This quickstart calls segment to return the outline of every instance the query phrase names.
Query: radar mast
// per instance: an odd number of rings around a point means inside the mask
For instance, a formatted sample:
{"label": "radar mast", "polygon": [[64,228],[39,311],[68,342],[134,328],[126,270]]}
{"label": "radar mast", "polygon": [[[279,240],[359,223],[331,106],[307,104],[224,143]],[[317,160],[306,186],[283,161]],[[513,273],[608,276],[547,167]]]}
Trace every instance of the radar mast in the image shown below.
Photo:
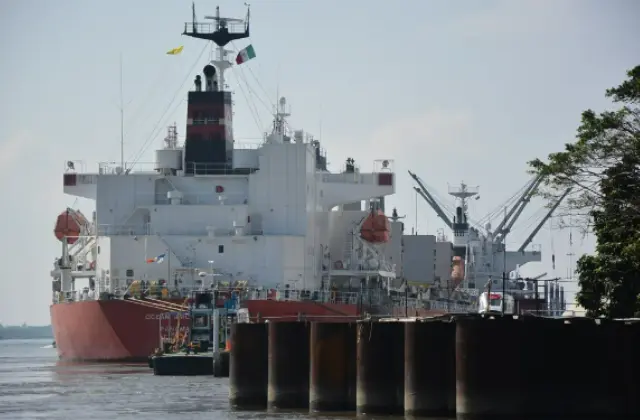
{"label": "radar mast", "polygon": [[183,34],[190,37],[210,41],[216,44],[216,59],[211,61],[218,71],[218,85],[222,91],[225,87],[224,82],[224,73],[232,64],[227,59],[227,53],[232,52],[223,48],[229,43],[235,40],[248,38],[250,33],[249,27],[250,17],[250,10],[248,5],[245,19],[221,17],[220,12],[220,7],[216,6],[216,12],[215,16],[205,16],[205,19],[209,19],[214,21],[214,23],[198,23],[196,19],[195,4],[192,2],[192,22],[186,22],[184,29]]}

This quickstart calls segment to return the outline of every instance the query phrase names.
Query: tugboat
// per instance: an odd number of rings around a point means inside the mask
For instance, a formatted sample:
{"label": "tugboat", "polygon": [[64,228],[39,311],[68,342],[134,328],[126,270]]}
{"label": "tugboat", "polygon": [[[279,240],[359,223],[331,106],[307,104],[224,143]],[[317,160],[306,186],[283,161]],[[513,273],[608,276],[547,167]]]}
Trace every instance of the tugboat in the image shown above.
{"label": "tugboat", "polygon": [[154,371],[154,375],[170,375],[174,376],[193,375],[213,375],[214,349],[210,346],[214,341],[215,332],[212,320],[214,313],[215,294],[210,291],[202,290],[193,292],[189,301],[189,316],[190,322],[188,335],[181,337],[177,336],[172,340],[163,339],[163,350],[158,349],[149,359],[149,365]]}

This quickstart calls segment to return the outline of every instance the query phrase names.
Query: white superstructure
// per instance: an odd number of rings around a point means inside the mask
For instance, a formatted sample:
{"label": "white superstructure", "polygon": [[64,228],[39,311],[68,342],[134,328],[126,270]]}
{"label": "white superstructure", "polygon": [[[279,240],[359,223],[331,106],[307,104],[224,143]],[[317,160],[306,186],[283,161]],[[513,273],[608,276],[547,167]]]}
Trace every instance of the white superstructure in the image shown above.
{"label": "white superstructure", "polygon": [[[205,287],[215,282],[244,281],[252,287],[267,289],[285,287],[297,290],[327,289],[330,284],[349,287],[374,280],[382,284],[396,277],[395,266],[390,260],[400,252],[392,249],[392,242],[370,243],[362,238],[359,230],[371,211],[383,206],[383,197],[395,193],[393,161],[383,158],[370,163],[371,171],[361,171],[350,158],[341,173],[330,173],[326,167],[326,157],[318,141],[302,130],[289,130],[285,98],[280,99],[271,130],[258,145],[234,142],[231,127],[231,94],[225,91],[224,72],[233,64],[227,60],[226,42],[248,36],[248,19],[243,32],[232,32],[229,25],[237,20],[222,18],[217,14],[215,31],[207,33],[196,22],[185,28],[185,34],[211,40],[217,44],[217,58],[204,68],[202,77],[198,75],[190,92],[185,144],[178,144],[177,127],[170,127],[163,147],[155,152],[155,162],[147,164],[100,163],[94,172],[75,171],[86,166],[82,162],[68,161],[64,179],[64,194],[96,200],[93,218],[76,231],[60,226],[60,216],[56,232],[63,244],[62,257],[55,261],[53,274],[54,301],[122,297],[135,281],[155,282],[184,297],[195,287]],[[89,278],[89,286],[83,291],[76,288],[76,278]],[[67,213],[63,223],[73,222]],[[366,202],[365,212],[361,208],[361,200]]]}
{"label": "white superstructure", "polygon": [[[296,289],[317,289],[328,276],[357,276],[360,270],[373,275],[380,271],[385,277],[396,277],[381,251],[354,235],[368,211],[330,211],[335,207],[363,200],[375,200],[395,192],[395,180],[390,160],[374,161],[374,171],[367,173],[356,170],[352,172],[330,173],[317,165],[319,143],[306,135],[295,140],[274,132],[253,148],[236,149],[243,169],[250,169],[249,174],[194,175],[186,177],[181,168],[181,149],[175,144],[175,127],[171,127],[164,149],[158,150],[152,171],[123,170],[114,164],[100,164],[98,172],[88,173],[66,172],[64,190],[66,194],[94,199],[96,203],[94,222],[86,245],[90,251],[79,249],[72,256],[95,255],[95,272],[83,272],[83,277],[95,277],[96,296],[104,292],[116,294],[124,292],[134,279],[165,280],[169,286],[190,287],[202,284],[198,273],[214,271],[228,281],[241,280],[267,288],[287,284]],[[353,257],[354,248],[367,248],[366,266],[357,266]],[[72,275],[62,276],[61,292],[73,291]],[[162,263],[150,263],[146,261],[164,255]]]}

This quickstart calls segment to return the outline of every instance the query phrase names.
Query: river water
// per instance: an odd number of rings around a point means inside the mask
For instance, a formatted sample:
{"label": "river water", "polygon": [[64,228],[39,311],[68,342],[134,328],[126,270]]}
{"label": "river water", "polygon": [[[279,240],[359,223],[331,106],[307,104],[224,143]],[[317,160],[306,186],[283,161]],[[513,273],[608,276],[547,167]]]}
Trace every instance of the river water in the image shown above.
{"label": "river water", "polygon": [[317,420],[355,417],[353,415],[335,416],[320,416],[301,413],[278,413],[231,411],[228,404],[228,379],[208,377],[156,377],[146,365],[81,364],[66,364],[58,362],[56,351],[51,345],[51,340],[0,340],[0,419],[60,419],[69,420],[134,419],[138,420],[167,418],[169,414],[180,420],[195,419],[213,420],[218,419],[302,419]]}

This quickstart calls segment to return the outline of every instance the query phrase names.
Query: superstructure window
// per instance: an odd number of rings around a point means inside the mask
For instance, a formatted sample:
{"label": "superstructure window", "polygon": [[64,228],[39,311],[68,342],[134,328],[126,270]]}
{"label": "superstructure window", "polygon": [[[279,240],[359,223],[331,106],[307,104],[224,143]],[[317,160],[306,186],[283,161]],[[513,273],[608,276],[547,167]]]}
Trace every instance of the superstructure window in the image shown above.
{"label": "superstructure window", "polygon": [[220,254],[224,253],[224,245],[219,245],[218,248],[218,253]]}
{"label": "superstructure window", "polygon": [[132,269],[127,269],[126,272],[126,277],[134,277],[134,270]]}

